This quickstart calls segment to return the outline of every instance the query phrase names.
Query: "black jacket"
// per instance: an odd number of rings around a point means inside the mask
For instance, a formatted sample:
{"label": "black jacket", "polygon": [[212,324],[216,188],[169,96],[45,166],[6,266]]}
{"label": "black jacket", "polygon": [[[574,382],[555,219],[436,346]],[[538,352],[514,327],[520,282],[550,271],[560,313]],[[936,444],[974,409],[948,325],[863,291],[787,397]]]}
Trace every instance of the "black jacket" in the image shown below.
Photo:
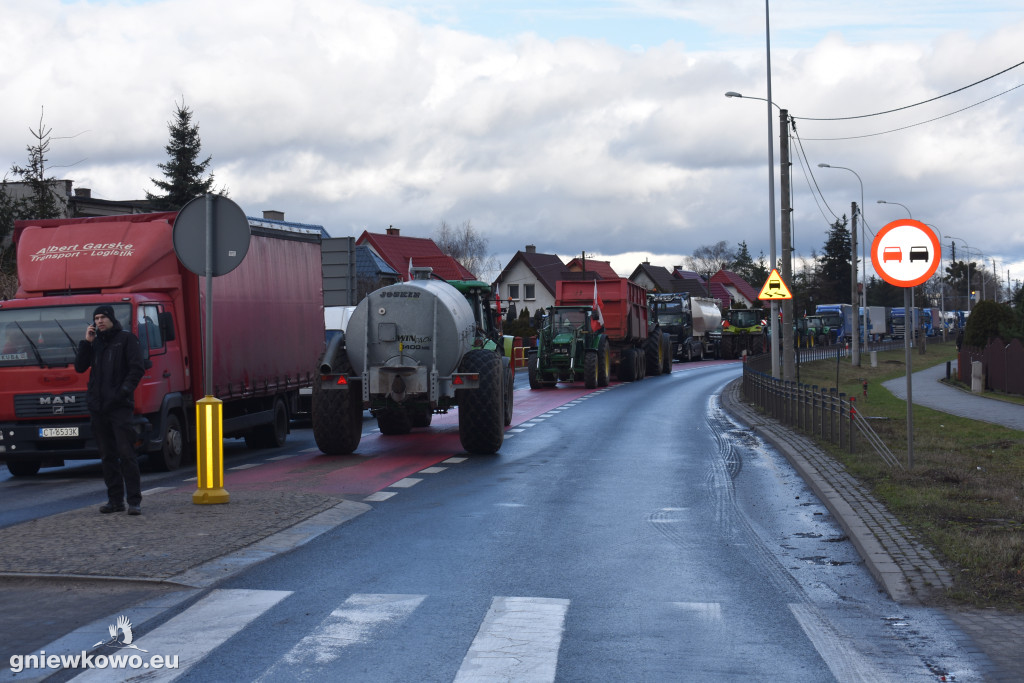
{"label": "black jacket", "polygon": [[122,329],[118,322],[113,328],[105,333],[98,333],[93,343],[84,340],[80,341],[75,358],[75,370],[80,373],[92,368],[88,382],[87,401],[88,408],[92,414],[104,413],[115,408],[134,407],[133,394],[145,371],[145,367],[139,341],[133,334]]}

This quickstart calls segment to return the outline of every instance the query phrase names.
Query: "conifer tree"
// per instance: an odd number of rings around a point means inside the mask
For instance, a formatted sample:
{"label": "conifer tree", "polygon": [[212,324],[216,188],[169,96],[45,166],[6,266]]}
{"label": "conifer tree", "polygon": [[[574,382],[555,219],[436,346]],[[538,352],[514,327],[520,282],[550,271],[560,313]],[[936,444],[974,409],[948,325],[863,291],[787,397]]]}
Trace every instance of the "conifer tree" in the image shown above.
{"label": "conifer tree", "polygon": [[211,192],[214,181],[213,175],[203,178],[212,158],[208,156],[200,162],[201,143],[198,124],[192,123],[193,111],[182,102],[177,104],[173,120],[168,123],[170,138],[165,148],[168,155],[168,162],[157,164],[165,176],[164,180],[151,178],[151,182],[163,193],[159,194],[147,192],[147,199],[153,202],[155,209],[177,211],[192,199]]}

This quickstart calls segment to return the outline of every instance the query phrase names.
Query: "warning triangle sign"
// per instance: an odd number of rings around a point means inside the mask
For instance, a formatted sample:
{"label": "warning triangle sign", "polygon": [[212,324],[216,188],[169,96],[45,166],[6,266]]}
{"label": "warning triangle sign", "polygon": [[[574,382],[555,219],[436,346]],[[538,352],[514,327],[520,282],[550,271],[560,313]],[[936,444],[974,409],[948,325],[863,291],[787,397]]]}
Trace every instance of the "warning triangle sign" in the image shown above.
{"label": "warning triangle sign", "polygon": [[758,297],[761,300],[773,300],[792,299],[792,294],[784,282],[776,269],[773,269],[763,286]]}

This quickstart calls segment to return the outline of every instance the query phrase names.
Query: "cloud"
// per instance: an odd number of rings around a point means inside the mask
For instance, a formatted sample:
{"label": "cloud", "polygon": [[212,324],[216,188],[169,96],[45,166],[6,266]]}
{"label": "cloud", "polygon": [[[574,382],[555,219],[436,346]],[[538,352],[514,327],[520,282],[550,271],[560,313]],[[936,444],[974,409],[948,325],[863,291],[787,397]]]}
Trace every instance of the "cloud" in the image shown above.
{"label": "cloud", "polygon": [[[273,207],[295,221],[324,224],[335,236],[399,226],[404,234],[429,236],[441,221],[473,221],[497,256],[507,258],[530,242],[548,254],[661,255],[672,260],[722,238],[768,253],[766,103],[724,98],[726,89],[765,96],[763,5],[743,0],[720,3],[634,2],[558,3],[579,16],[596,9],[577,32],[565,15],[541,14],[520,3],[448,3],[305,0],[301,2],[164,0],[132,3],[43,0],[12,0],[0,30],[0,97],[0,161],[21,162],[42,108],[54,135],[49,161],[66,177],[106,199],[140,199],[158,174],[176,101],[192,108],[215,178],[250,215]],[[881,111],[929,99],[995,73],[1018,61],[1024,22],[1003,20],[1007,2],[985,2],[986,12],[957,14],[978,4],[948,1],[881,8],[875,3],[837,8],[806,2],[773,10],[773,98],[793,113],[813,179],[793,159],[794,217],[797,253],[820,250],[832,215],[811,196],[818,188],[840,216],[861,200],[859,182],[845,171],[816,168],[821,161],[854,169],[863,180],[866,217],[872,229],[903,215],[899,207],[879,206],[876,199],[905,203],[923,220],[966,238],[1001,265],[1024,263],[1024,232],[1018,224],[1022,88],[948,118],[883,136],[859,137],[941,116],[1021,83],[1017,71],[944,100],[897,114],[842,122],[810,121]],[[676,28],[682,39],[661,39]]]}

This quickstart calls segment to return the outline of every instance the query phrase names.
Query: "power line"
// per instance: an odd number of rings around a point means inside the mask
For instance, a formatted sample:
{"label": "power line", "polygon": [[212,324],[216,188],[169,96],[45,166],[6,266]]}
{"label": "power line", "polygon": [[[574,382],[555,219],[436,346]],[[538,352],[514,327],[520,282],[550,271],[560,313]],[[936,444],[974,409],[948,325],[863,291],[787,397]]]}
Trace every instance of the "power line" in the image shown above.
{"label": "power line", "polygon": [[[883,135],[904,130],[939,120],[962,112],[985,103],[1019,88],[1024,87],[1024,82],[990,97],[962,108],[937,117],[916,123],[884,131],[868,134],[854,136],[825,138],[808,138],[809,141],[837,141],[859,139]],[[824,119],[806,119],[809,120],[826,120]]]}
{"label": "power line", "polygon": [[905,110],[941,99],[973,87],[1010,71],[1024,64],[1024,60],[997,73],[985,78],[947,93],[916,103],[876,113],[844,117],[824,118],[802,117],[792,117],[812,121],[839,121],[873,117]]}

